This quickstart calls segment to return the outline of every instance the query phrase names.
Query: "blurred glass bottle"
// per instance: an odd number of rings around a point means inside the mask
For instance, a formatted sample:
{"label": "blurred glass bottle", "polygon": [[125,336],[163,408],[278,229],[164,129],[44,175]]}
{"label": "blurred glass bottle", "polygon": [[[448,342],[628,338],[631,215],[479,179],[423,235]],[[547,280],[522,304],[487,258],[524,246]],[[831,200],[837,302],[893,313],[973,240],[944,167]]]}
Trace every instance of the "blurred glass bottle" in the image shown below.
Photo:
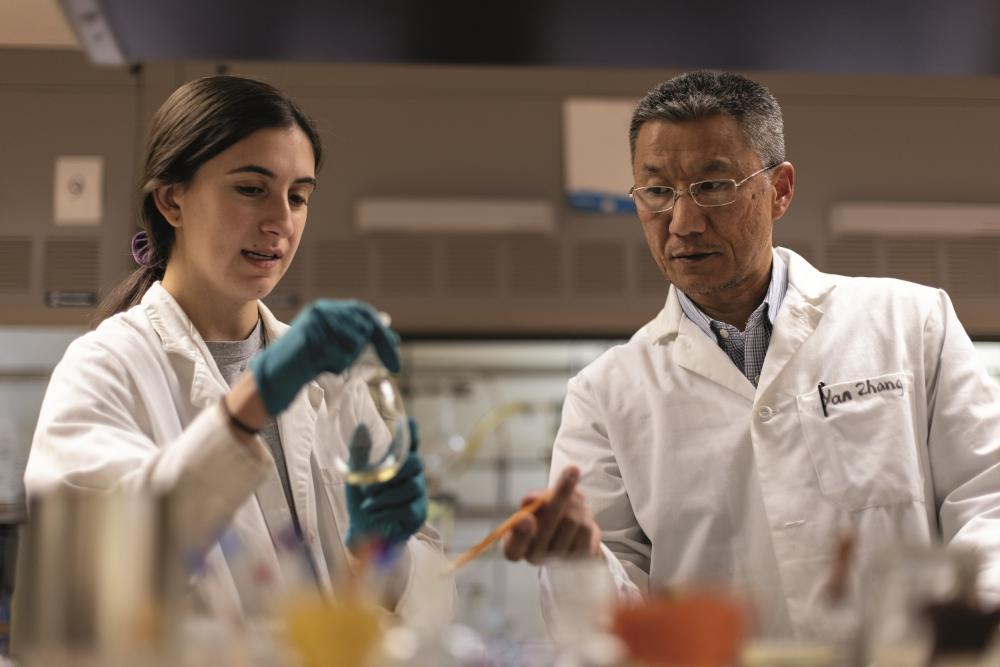
{"label": "blurred glass bottle", "polygon": [[958,602],[977,609],[976,582],[980,566],[980,557],[973,551],[937,546],[900,546],[886,553],[881,560],[880,571],[875,579],[877,591],[867,612],[870,621],[865,624],[870,632],[867,643],[870,660],[876,665],[905,667],[930,664],[935,645],[935,628],[932,623],[931,610],[942,605]]}
{"label": "blurred glass bottle", "polygon": [[23,478],[28,449],[24,437],[13,420],[5,416],[0,416],[0,656],[8,656],[10,652],[11,617],[15,578],[19,528],[26,518],[25,497]]}
{"label": "blurred glass bottle", "polygon": [[10,656],[11,605],[14,587],[16,560],[18,521],[13,513],[8,513],[0,524],[0,656]]}
{"label": "blurred glass bottle", "polygon": [[555,646],[557,667],[613,667],[624,663],[626,659],[625,645],[611,632],[612,616],[618,601],[612,577],[603,558],[583,558],[551,559],[545,565],[544,572],[553,594],[545,615],[549,631]]}

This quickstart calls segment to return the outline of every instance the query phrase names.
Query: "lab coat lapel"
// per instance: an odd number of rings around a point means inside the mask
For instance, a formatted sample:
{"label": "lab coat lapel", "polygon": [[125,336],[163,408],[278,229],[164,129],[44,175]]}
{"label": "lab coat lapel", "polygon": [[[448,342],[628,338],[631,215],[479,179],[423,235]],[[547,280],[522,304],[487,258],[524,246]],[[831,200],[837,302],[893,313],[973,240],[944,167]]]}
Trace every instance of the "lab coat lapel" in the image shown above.
{"label": "lab coat lapel", "polygon": [[823,302],[834,287],[834,283],[796,254],[786,249],[777,248],[788,267],[788,288],[779,313],[774,323],[772,334],[757,390],[761,394],[775,381],[792,360],[805,341],[814,333],[824,315]]}
{"label": "lab coat lapel", "polygon": [[823,315],[823,311],[815,305],[800,300],[800,295],[792,290],[788,290],[781,311],[774,325],[757,390],[762,393],[777,379],[782,371],[789,363],[805,341],[810,337],[818,325]]}
{"label": "lab coat lapel", "polygon": [[650,324],[650,333],[655,343],[669,346],[673,361],[679,366],[699,375],[753,402],[755,389],[748,379],[743,375],[724,351],[711,339],[684,315],[676,295],[676,287],[671,286],[664,309]]}
{"label": "lab coat lapel", "polygon": [[189,400],[195,410],[202,409],[228,392],[228,386],[215,364],[207,361],[212,358],[201,336],[183,310],[158,280],[147,290],[141,301],[150,322],[160,338],[164,351],[175,359],[174,366],[179,379],[190,381]]}
{"label": "lab coat lapel", "polygon": [[318,411],[323,398],[323,390],[314,383],[310,383],[306,387],[277,419],[283,449],[293,498],[303,533],[308,538],[315,533],[317,523],[310,462],[315,442]]}
{"label": "lab coat lapel", "polygon": [[750,401],[754,400],[755,389],[752,383],[744,376],[725,352],[692,322],[685,317],[680,323],[680,330],[673,346],[673,358],[678,365],[690,371],[698,374],[736,393]]}
{"label": "lab coat lapel", "polygon": [[[310,382],[298,394],[286,410],[278,416],[277,421],[294,503],[304,536],[309,542],[316,533],[317,521],[310,463],[316,436],[318,412],[322,403],[324,392],[315,382]],[[285,333],[289,327],[278,320],[263,303],[258,303],[259,310],[268,344]]]}

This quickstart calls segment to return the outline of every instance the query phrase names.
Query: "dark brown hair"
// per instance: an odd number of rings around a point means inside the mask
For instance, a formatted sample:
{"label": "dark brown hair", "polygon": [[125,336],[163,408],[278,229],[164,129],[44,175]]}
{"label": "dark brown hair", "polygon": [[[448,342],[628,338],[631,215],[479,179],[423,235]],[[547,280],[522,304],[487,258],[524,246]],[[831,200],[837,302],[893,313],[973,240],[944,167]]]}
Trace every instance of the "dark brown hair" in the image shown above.
{"label": "dark brown hair", "polygon": [[254,132],[262,129],[299,127],[311,142],[317,171],[322,159],[322,145],[315,125],[286,94],[266,83],[243,77],[220,75],[201,78],[182,85],[164,103],[154,115],[146,145],[144,171],[138,187],[139,225],[148,235],[150,266],[141,266],[114,288],[97,309],[93,325],[138,303],[152,284],[162,278],[174,243],[175,231],[158,210],[154,198],[154,191],[161,186],[188,183],[204,163]]}

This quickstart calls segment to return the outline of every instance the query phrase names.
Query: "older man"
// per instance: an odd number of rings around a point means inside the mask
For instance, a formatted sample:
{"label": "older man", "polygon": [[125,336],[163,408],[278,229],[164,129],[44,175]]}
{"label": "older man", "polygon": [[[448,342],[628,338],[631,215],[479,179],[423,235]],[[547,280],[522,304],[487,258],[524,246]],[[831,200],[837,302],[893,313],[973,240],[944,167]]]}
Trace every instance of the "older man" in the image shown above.
{"label": "older man", "polygon": [[[504,545],[508,558],[542,563],[547,556],[590,553],[604,558],[622,596],[704,582],[742,592],[753,604],[758,632],[765,636],[843,641],[856,633],[881,550],[893,544],[943,542],[974,547],[986,556],[982,590],[1000,596],[1000,397],[943,291],[896,280],[834,276],[821,273],[792,251],[772,247],[773,223],[787,211],[794,193],[795,170],[785,158],[782,117],[778,103],[764,86],[734,73],[697,72],[673,78],[650,91],[635,110],[630,128],[634,182],[631,193],[654,261],[670,284],[664,308],[625,344],[611,349],[570,381],[551,466],[556,495],[534,518],[523,520]],[[847,531],[856,545],[838,615],[831,614],[827,594],[838,538]],[[546,600],[559,599],[542,574]]]}

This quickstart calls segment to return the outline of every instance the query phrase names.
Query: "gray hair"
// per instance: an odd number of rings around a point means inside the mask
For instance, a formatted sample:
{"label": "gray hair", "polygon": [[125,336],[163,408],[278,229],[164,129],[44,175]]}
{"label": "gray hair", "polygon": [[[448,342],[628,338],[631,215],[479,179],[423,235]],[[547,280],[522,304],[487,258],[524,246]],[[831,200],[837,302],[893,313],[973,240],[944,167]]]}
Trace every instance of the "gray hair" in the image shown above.
{"label": "gray hair", "polygon": [[729,72],[697,71],[677,76],[656,86],[640,101],[632,115],[629,134],[631,155],[634,161],[637,137],[643,124],[649,121],[682,122],[721,115],[733,117],[739,124],[749,145],[756,153],[765,167],[785,160],[782,112],[777,101],[766,87],[739,74]]}

